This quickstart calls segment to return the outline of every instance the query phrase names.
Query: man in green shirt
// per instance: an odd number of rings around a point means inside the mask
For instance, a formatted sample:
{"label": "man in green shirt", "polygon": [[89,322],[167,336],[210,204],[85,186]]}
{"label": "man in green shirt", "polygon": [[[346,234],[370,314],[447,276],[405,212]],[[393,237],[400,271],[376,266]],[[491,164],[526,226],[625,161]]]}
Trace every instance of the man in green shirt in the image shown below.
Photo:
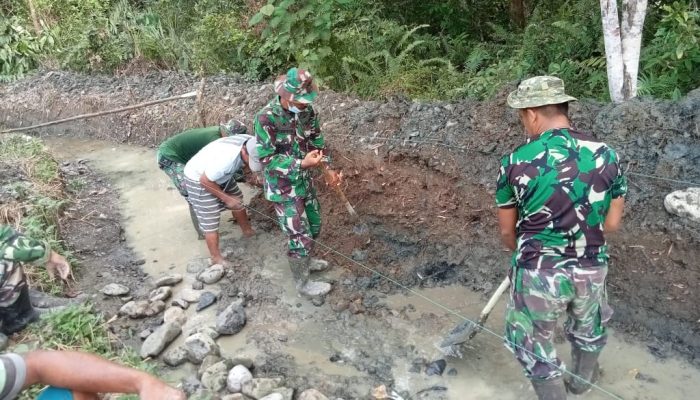
{"label": "man in green shirt", "polygon": [[[506,312],[505,341],[523,367],[540,400],[563,400],[567,398],[566,389],[576,395],[590,390],[598,375],[598,357],[607,342],[606,326],[613,313],[607,302],[605,283],[609,259],[605,235],[618,229],[621,221],[627,185],[616,152],[605,143],[590,135],[573,128],[568,117],[568,103],[577,99],[565,94],[563,80],[550,76],[540,76],[525,80],[508,97],[509,107],[516,108],[527,135],[527,141],[502,159],[497,181],[496,201],[502,241],[513,253],[510,272],[511,290]],[[553,341],[557,320],[563,316],[567,317],[565,328],[567,339],[571,344],[573,377],[565,383],[562,377],[563,364],[558,357]]]}
{"label": "man in green shirt", "polygon": [[39,265],[46,265],[47,270],[51,273],[59,276],[62,280],[67,280],[71,273],[71,268],[66,259],[51,249],[47,242],[33,239],[23,235],[7,225],[0,225],[0,332],[7,335],[15,333],[21,330],[27,325],[38,318],[38,314],[32,306],[25,275],[21,263],[28,263]]}
{"label": "man in green shirt", "polygon": [[[158,148],[157,157],[159,168],[169,177],[180,194],[187,199],[188,195],[184,177],[184,168],[188,161],[203,148],[208,144],[218,139],[239,134],[244,134],[248,131],[242,122],[233,119],[225,123],[218,126],[214,126],[190,129],[173,136],[164,141]],[[204,236],[200,229],[192,207],[190,204],[190,214],[194,226],[198,233],[199,240],[203,240]]]}

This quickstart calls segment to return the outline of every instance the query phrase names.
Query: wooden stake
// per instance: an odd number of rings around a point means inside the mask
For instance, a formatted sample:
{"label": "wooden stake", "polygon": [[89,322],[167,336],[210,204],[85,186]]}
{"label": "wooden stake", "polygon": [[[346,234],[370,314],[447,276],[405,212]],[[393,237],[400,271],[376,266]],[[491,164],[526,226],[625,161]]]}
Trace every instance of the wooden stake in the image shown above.
{"label": "wooden stake", "polygon": [[194,97],[197,95],[197,91],[193,91],[184,94],[156,100],[149,101],[129,106],[116,109],[87,114],[83,114],[54,121],[39,124],[25,127],[14,128],[12,129],[0,131],[0,134],[23,131],[43,127],[55,125],[75,120],[91,118],[104,115],[122,112],[144,107],[170,101],[186,98]]}

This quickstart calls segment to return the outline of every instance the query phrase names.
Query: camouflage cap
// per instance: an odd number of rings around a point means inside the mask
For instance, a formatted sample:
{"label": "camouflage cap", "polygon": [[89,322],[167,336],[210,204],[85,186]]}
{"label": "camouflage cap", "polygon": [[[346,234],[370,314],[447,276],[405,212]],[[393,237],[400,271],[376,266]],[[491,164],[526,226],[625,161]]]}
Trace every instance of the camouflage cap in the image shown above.
{"label": "camouflage cap", "polygon": [[522,81],[519,85],[517,89],[508,95],[507,102],[510,107],[518,109],[527,108],[531,108],[554,104],[558,104],[578,100],[566,94],[563,80],[559,78],[551,76],[538,76]]}
{"label": "camouflage cap", "polygon": [[242,134],[247,134],[247,129],[245,125],[240,121],[235,119],[232,119],[220,125],[220,129],[222,129],[226,136],[230,136]]}
{"label": "camouflage cap", "polygon": [[294,67],[288,70],[287,75],[281,75],[274,81],[274,87],[277,94],[284,99],[290,101],[307,104],[313,102],[318,94],[318,87],[313,81],[313,77],[308,71]]}

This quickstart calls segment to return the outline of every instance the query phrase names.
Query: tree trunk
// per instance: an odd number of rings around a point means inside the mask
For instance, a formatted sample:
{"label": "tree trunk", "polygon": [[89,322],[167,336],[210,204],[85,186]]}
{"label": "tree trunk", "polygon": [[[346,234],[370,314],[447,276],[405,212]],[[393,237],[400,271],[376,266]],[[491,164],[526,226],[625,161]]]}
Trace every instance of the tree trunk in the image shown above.
{"label": "tree trunk", "polygon": [[637,82],[643,27],[647,5],[647,0],[622,0],[622,52],[624,71],[622,92],[625,99],[629,99],[637,96]]}
{"label": "tree trunk", "polygon": [[526,24],[526,17],[525,0],[510,0],[510,10],[511,20],[515,26],[521,29],[524,29]]}
{"label": "tree trunk", "polygon": [[611,100],[616,103],[621,102],[625,99],[622,90],[623,86],[624,66],[622,52],[622,44],[617,4],[616,0],[600,0],[601,11],[604,40],[609,91]]}
{"label": "tree trunk", "polygon": [[41,26],[39,22],[34,4],[33,0],[27,0],[28,8],[29,8],[35,32],[37,35],[41,33]]}

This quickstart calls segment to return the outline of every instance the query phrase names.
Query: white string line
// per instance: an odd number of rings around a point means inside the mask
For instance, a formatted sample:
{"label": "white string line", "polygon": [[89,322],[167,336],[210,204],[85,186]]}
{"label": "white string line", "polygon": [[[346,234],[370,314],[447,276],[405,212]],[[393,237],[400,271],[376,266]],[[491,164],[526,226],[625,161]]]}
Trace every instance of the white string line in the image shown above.
{"label": "white string line", "polygon": [[[361,263],[325,244],[313,238],[309,238],[315,243],[329,251],[367,270],[434,305],[455,316],[476,326],[476,322],[468,318],[456,311],[402,284],[396,280],[376,270]],[[565,369],[561,369],[560,367],[525,348],[515,343],[511,342],[513,346],[518,348],[526,353],[564,373],[580,380],[590,385],[594,388],[614,399],[623,400],[622,398],[592,382],[589,381]],[[264,213],[257,210],[249,205],[245,205],[246,208],[274,222],[281,227],[281,223],[275,218],[273,218]],[[482,325],[480,329],[501,340],[506,338]]]}
{"label": "white string line", "polygon": [[[377,140],[392,141],[417,144],[439,146],[465,151],[479,152],[481,151],[465,146],[457,146],[439,142],[440,139],[431,139],[436,141],[435,142],[427,140],[416,140],[408,138],[400,138],[378,137],[356,135],[344,134],[331,134],[328,136],[336,136],[354,138],[361,138],[370,140]],[[627,172],[626,174],[665,181],[693,186],[700,186],[700,182],[696,182],[667,178],[659,176],[634,172]]]}

